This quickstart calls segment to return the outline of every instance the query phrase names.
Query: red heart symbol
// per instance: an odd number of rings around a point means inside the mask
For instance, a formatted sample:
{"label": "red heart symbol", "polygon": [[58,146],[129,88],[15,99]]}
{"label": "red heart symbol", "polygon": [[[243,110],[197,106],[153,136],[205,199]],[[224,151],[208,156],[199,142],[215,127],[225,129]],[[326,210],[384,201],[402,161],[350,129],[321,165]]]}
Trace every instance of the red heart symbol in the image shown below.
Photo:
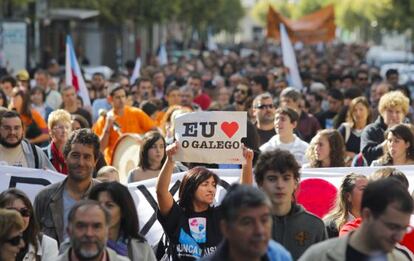
{"label": "red heart symbol", "polygon": [[230,122],[232,123],[227,122],[223,122],[221,125],[221,128],[226,135],[230,138],[236,133],[239,128],[239,126],[237,122]]}

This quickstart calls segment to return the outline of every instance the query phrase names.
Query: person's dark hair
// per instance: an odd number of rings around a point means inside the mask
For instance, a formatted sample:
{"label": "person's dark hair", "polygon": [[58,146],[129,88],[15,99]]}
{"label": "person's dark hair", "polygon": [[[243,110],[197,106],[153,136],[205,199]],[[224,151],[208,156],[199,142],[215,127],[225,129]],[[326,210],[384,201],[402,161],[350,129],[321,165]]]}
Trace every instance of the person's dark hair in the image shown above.
{"label": "person's dark hair", "polygon": [[350,88],[345,90],[344,93],[344,99],[349,99],[351,100],[355,98],[363,95],[363,93],[361,89],[356,87],[352,87]]}
{"label": "person's dark hair", "polygon": [[2,112],[0,119],[0,125],[1,127],[1,123],[3,119],[7,118],[11,119],[9,118],[19,118],[21,122],[23,128],[23,122],[22,122],[20,114],[16,111],[12,110],[8,110],[4,112]]}
{"label": "person's dark hair", "polygon": [[78,114],[73,114],[71,115],[71,119],[72,121],[76,121],[80,124],[81,128],[90,128],[88,121],[82,116]]}
{"label": "person's dark hair", "polygon": [[14,188],[10,188],[0,193],[0,208],[6,208],[8,204],[12,204],[15,200],[20,199],[24,203],[25,207],[29,210],[30,214],[30,220],[27,229],[23,233],[23,238],[26,244],[31,243],[35,248],[35,254],[40,247],[38,244],[38,234],[40,233],[40,229],[38,223],[37,218],[34,211],[33,206],[30,200],[26,194],[22,191],[18,189]]}
{"label": "person's dark hair", "polygon": [[385,167],[377,170],[369,176],[369,181],[374,181],[386,178],[393,178],[401,182],[404,187],[408,190],[409,188],[409,182],[405,174],[401,171],[393,167]]}
{"label": "person's dark hair", "polygon": [[202,75],[198,72],[192,72],[189,77],[190,78],[194,79],[198,79],[198,80],[202,81]]}
{"label": "person's dark hair", "polygon": [[148,77],[143,76],[137,79],[135,84],[139,87],[140,83],[143,82],[150,82],[152,86],[152,82],[150,78]]}
{"label": "person's dark hair", "polygon": [[179,88],[178,86],[173,84],[174,85],[169,85],[166,89],[165,93],[167,97],[172,91],[178,91],[180,90],[180,86]]}
{"label": "person's dark hair", "polygon": [[336,100],[343,101],[344,99],[344,97],[341,91],[335,88],[333,88],[328,91],[328,96],[330,96]]}
{"label": "person's dark hair", "polygon": [[48,71],[43,69],[39,69],[35,71],[35,75],[45,75],[46,77],[50,77],[50,75]]}
{"label": "person's dark hair", "polygon": [[257,75],[252,78],[252,80],[253,82],[261,85],[263,90],[263,91],[267,91],[268,89],[268,80],[266,76],[264,75]]}
{"label": "person's dark hair", "polygon": [[105,77],[103,73],[99,72],[95,72],[94,74],[93,72],[92,78],[96,76],[99,76],[103,78],[104,80],[105,78]]}
{"label": "person's dark hair", "polygon": [[44,89],[38,86],[36,86],[30,89],[30,96],[31,96],[37,93],[38,92],[40,92],[42,95],[43,99],[42,99],[44,103],[46,100],[46,93]]}
{"label": "person's dark hair", "polygon": [[[406,158],[412,160],[414,160],[414,135],[409,127],[404,124],[397,124],[386,130],[384,134],[384,138],[386,141],[389,134],[390,133],[391,133],[396,137],[403,140],[405,143],[409,143],[409,146],[406,151]],[[379,160],[381,164],[386,165],[393,165],[393,160],[389,151],[388,145],[385,149],[383,156],[381,156]]]}
{"label": "person's dark hair", "polygon": [[293,173],[294,180],[299,183],[300,179],[300,166],[293,155],[289,151],[278,149],[262,153],[259,157],[254,168],[255,178],[256,183],[259,185],[263,184],[264,177],[267,171],[273,171],[277,172],[281,174],[290,171]]}
{"label": "person's dark hair", "polygon": [[387,179],[382,179],[368,183],[367,187],[366,187],[362,196],[361,206],[361,210],[368,208],[372,213],[374,217],[380,216],[386,209],[390,204],[397,203],[399,211],[412,214],[413,210],[413,200],[408,191],[401,183],[395,179],[385,178]]}
{"label": "person's dark hair", "polygon": [[237,218],[240,210],[247,208],[255,208],[259,207],[264,206],[271,208],[271,203],[266,194],[257,188],[252,186],[238,184],[234,184],[228,189],[226,194],[221,203],[222,215],[223,219],[228,223],[233,223]]}
{"label": "person's dark hair", "polygon": [[14,87],[17,86],[17,82],[15,78],[13,76],[9,75],[4,75],[6,76],[1,77],[0,82],[1,83],[3,84],[7,82],[11,84],[13,88]]}
{"label": "person's dark hair", "polygon": [[290,108],[284,107],[280,107],[282,108],[278,108],[275,112],[275,116],[277,114],[282,114],[287,116],[291,119],[290,120],[291,123],[298,122],[299,118],[299,117],[298,113],[294,110]]}
{"label": "person's dark hair", "polygon": [[108,227],[111,221],[111,217],[110,212],[97,201],[95,200],[88,199],[84,199],[77,202],[76,202],[70,210],[68,214],[68,224],[71,225],[74,220],[77,210],[82,207],[87,206],[91,207],[96,206],[104,213],[105,218],[105,222]]}
{"label": "person's dark hair", "polygon": [[213,177],[216,185],[218,184],[219,178],[216,174],[204,167],[195,167],[187,171],[188,172],[184,176],[180,185],[179,192],[179,200],[178,205],[186,211],[193,211],[193,202],[196,190],[198,189],[199,185],[211,177]]}
{"label": "person's dark hair", "polygon": [[81,129],[73,131],[64,146],[63,153],[66,159],[72,148],[72,144],[76,144],[76,143],[84,145],[89,145],[93,147],[95,160],[97,160],[99,155],[100,147],[100,141],[98,136],[89,129],[83,128],[85,129]]}
{"label": "person's dark hair", "polygon": [[[140,156],[138,166],[142,168],[144,171],[149,169],[150,165],[148,156],[148,152],[151,147],[159,140],[162,140],[164,144],[166,147],[166,143],[164,138],[159,132],[155,131],[150,131],[145,134],[143,138],[142,145],[140,151]],[[164,163],[166,159],[165,147],[164,149],[164,156],[162,160],[161,159],[161,163],[160,168]]]}
{"label": "person's dark hair", "polygon": [[317,93],[315,92],[311,92],[307,95],[315,96],[314,97],[317,102],[321,102],[323,101],[323,97]]}
{"label": "person's dark hair", "polygon": [[353,83],[354,81],[354,77],[350,74],[346,74],[341,77],[341,82],[347,79],[350,79]]}
{"label": "person's dark hair", "polygon": [[[29,93],[25,93],[23,90],[19,90],[15,92],[13,92],[13,96],[21,96],[22,100],[22,104],[20,110],[20,115],[23,115],[28,117],[32,120],[31,105],[30,97]],[[18,110],[18,108],[14,108],[17,110]]]}
{"label": "person's dark hair", "polygon": [[139,108],[143,111],[150,117],[159,110],[157,106],[153,102],[148,100],[144,100],[139,104]]}
{"label": "person's dark hair", "polygon": [[386,79],[390,79],[388,78],[391,77],[393,75],[399,75],[399,74],[398,70],[394,69],[388,69],[386,72]]}
{"label": "person's dark hair", "polygon": [[81,107],[85,106],[84,105],[83,98],[79,95],[77,95],[77,100],[80,101]]}
{"label": "person's dark hair", "polygon": [[144,242],[145,238],[139,233],[139,223],[137,210],[134,203],[133,199],[127,187],[126,187],[118,182],[104,182],[98,184],[92,188],[88,198],[90,199],[98,201],[99,195],[102,192],[106,192],[110,195],[112,200],[120,207],[121,213],[120,228],[118,237],[122,236],[125,238],[134,238]]}

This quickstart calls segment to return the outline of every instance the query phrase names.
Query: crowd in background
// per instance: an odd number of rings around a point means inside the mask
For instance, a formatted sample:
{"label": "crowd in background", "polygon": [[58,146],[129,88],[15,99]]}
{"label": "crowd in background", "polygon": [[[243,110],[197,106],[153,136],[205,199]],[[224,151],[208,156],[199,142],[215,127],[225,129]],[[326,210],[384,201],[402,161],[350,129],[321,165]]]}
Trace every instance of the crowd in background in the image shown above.
{"label": "crowd in background", "polygon": [[[386,260],[412,260],[412,254],[403,240],[413,208],[412,198],[408,194],[408,182],[404,174],[390,167],[370,178],[374,184],[364,200],[363,193],[369,179],[362,175],[347,173],[338,192],[336,204],[323,220],[310,213],[295,201],[294,195],[300,181],[300,168],[412,165],[414,161],[414,132],[412,121],[414,116],[409,86],[399,84],[399,71],[390,69],[381,77],[379,68],[365,63],[366,46],[341,44],[307,47],[297,50],[297,60],[303,87],[291,86],[289,70],[283,66],[281,50],[270,44],[251,49],[239,47],[223,51],[201,51],[196,55],[181,56],[162,66],[154,59],[140,69],[140,77],[130,83],[135,63],[127,62],[124,69],[109,77],[102,73],[95,73],[86,83],[92,106],[85,106],[75,87],[65,85],[64,68],[52,59],[46,67],[4,75],[0,79],[0,160],[3,164],[22,167],[50,169],[66,175],[65,180],[47,187],[38,194],[33,205],[23,192],[12,188],[0,194],[0,207],[19,210],[22,221],[11,212],[0,210],[0,228],[3,221],[11,226],[0,233],[1,260],[55,260],[59,246],[62,260],[126,260],[152,260],[169,257],[175,260],[192,260],[203,257],[207,260],[228,260],[244,256],[252,260],[265,256],[273,260],[326,260],[316,243],[331,239],[346,234],[350,239],[345,260],[371,260],[372,254],[393,255]],[[247,136],[243,141],[246,164],[241,166],[176,162],[172,158],[180,147],[174,138],[174,118],[181,114],[195,111],[247,111]],[[119,172],[113,165],[114,150],[120,137],[127,133],[140,135],[139,163],[128,173],[128,183],[157,177],[156,189],[158,209],[157,217],[163,228],[167,239],[153,251],[138,230],[139,222],[136,209],[127,188],[120,184]],[[211,207],[220,177],[207,168],[240,168],[240,185],[231,188],[222,204],[235,206],[233,211],[220,206]],[[385,185],[381,181],[391,176],[399,181],[384,199],[384,207],[377,209],[373,198]],[[177,203],[168,190],[172,173],[187,171],[181,184]],[[396,233],[392,235],[376,234],[379,217],[386,220],[385,226]],[[370,244],[370,240],[384,239],[390,239],[387,246]],[[254,179],[263,192],[251,191]],[[251,234],[241,229],[251,227]],[[237,201],[237,197],[243,198],[247,203]],[[14,225],[7,218],[17,220]],[[254,215],[248,209],[257,209]],[[236,238],[247,238],[237,242]]]}

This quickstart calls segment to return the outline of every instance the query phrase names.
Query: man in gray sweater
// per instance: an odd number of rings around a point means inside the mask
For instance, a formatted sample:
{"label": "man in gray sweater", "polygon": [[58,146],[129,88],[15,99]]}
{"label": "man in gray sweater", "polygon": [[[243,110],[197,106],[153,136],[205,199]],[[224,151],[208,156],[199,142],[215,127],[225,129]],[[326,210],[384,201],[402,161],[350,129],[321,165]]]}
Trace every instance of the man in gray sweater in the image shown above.
{"label": "man in gray sweater", "polygon": [[278,149],[261,154],[257,162],[254,170],[256,183],[270,197],[272,204],[272,210],[271,210],[273,222],[272,231],[272,238],[285,247],[291,254],[295,261],[313,244],[327,239],[327,235],[323,221],[316,216],[308,212],[300,205],[296,204],[294,195],[300,180],[299,165],[292,154],[288,151]]}

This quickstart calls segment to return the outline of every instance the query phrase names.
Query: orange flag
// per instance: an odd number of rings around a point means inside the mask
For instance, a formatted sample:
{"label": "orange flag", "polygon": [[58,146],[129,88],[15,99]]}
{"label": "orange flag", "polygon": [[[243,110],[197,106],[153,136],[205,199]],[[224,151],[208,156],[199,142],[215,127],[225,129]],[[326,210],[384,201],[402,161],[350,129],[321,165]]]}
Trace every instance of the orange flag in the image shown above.
{"label": "orange flag", "polygon": [[285,17],[276,11],[270,6],[267,17],[267,37],[280,40],[279,24],[283,23],[287,30],[289,37],[292,42],[302,42],[305,44],[309,44],[321,42],[328,42],[334,40],[336,27],[334,22],[335,18],[333,5],[329,5],[324,8],[300,18],[299,20],[293,21]]}

